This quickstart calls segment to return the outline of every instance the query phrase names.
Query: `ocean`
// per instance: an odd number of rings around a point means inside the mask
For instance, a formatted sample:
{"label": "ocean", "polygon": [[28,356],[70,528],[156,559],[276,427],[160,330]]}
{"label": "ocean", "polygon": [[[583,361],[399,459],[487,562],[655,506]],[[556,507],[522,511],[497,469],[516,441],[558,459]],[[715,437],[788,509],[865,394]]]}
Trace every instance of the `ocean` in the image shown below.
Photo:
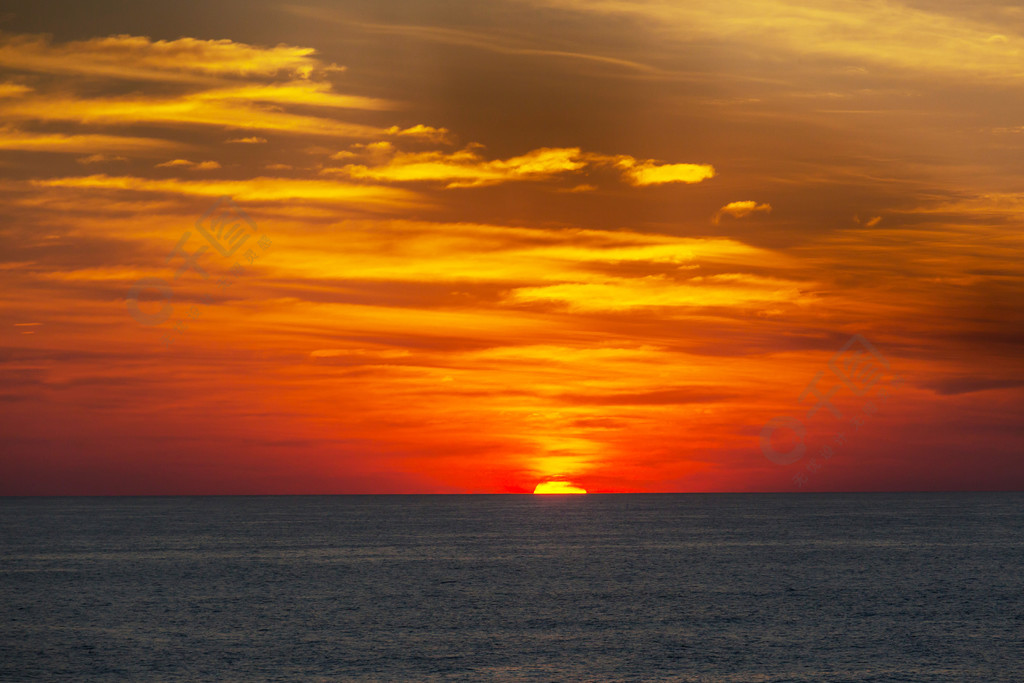
{"label": "ocean", "polygon": [[707,494],[73,498],[0,498],[0,681],[816,681],[1024,681],[1024,493],[1012,493],[804,494]]}

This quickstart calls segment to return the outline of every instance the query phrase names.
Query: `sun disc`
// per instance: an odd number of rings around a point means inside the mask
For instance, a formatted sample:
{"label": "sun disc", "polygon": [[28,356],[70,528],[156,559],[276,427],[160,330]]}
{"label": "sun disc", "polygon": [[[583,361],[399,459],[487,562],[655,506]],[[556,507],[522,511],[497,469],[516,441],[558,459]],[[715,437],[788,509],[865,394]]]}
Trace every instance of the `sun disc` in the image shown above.
{"label": "sun disc", "polygon": [[549,481],[538,483],[533,494],[587,494],[586,490],[565,481]]}

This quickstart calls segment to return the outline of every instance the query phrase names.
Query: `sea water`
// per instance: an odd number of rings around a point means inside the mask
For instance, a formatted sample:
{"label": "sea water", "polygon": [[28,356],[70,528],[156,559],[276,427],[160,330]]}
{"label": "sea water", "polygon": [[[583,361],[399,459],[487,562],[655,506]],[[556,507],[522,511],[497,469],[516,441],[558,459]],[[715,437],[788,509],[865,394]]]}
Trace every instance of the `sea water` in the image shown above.
{"label": "sea water", "polygon": [[488,681],[1024,681],[1024,493],[922,494],[718,494],[79,498],[0,499],[0,681]]}

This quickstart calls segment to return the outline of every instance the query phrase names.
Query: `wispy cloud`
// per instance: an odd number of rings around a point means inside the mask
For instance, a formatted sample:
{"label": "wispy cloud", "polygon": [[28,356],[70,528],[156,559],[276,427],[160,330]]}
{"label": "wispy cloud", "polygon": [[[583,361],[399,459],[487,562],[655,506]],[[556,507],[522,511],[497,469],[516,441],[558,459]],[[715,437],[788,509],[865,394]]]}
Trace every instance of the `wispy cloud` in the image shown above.
{"label": "wispy cloud", "polygon": [[[117,128],[117,135],[84,132],[35,134],[6,127],[1,135],[7,148],[96,153],[146,147],[138,138],[125,136],[125,128],[146,125],[177,131],[201,127],[363,139],[383,137],[389,129],[344,120],[336,114],[345,110],[384,111],[395,108],[396,104],[382,99],[336,92],[326,75],[341,68],[320,62],[312,48],[279,45],[267,48],[226,40],[206,41],[187,38],[171,41],[154,41],[146,37],[122,35],[56,44],[46,36],[14,36],[0,34],[0,65],[14,74],[20,72],[30,84],[11,82],[0,84],[0,117],[25,127],[38,124]],[[125,95],[120,80],[151,82],[159,85],[138,87]],[[404,131],[406,135],[443,136],[439,129],[416,128]],[[266,139],[255,134],[233,138],[234,142],[256,144]],[[72,77],[78,74],[91,76],[88,86]]]}
{"label": "wispy cloud", "polygon": [[661,74],[660,70],[651,65],[610,55],[538,46],[513,37],[438,26],[403,25],[353,21],[331,10],[306,6],[286,5],[283,10],[302,16],[349,25],[371,34],[388,35],[471,48],[506,55],[552,59],[563,61],[587,63],[646,75]]}
{"label": "wispy cloud", "polygon": [[945,78],[976,79],[992,83],[1018,84],[1024,81],[1024,64],[1019,57],[1024,51],[1024,37],[1007,29],[1006,21],[1014,21],[1013,7],[1003,6],[1003,16],[964,16],[963,7],[955,4],[928,7],[874,0],[864,2],[789,0],[741,0],[731,4],[728,12],[723,12],[719,4],[706,0],[681,3],[670,0],[643,0],[627,3],[611,0],[523,0],[527,5],[560,8],[582,13],[645,19],[651,31],[683,41],[715,40],[743,44],[746,49],[844,59],[860,65],[901,70],[908,73],[942,74]]}

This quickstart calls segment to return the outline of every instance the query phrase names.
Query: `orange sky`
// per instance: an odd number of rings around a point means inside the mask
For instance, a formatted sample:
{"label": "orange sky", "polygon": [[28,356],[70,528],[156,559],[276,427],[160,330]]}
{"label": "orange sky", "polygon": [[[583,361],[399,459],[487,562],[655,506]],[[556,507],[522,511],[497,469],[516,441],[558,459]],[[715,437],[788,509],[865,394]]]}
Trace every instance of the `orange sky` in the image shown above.
{"label": "orange sky", "polygon": [[[301,2],[185,2],[168,6],[14,1],[0,27],[0,494],[146,494],[527,492],[543,481],[564,481],[592,492],[1022,489],[1024,481],[1024,10],[1010,3],[741,0],[734,3],[560,0]],[[196,224],[214,206],[244,229],[246,242],[226,257]],[[801,433],[763,428],[782,416],[801,419]],[[843,380],[842,367],[878,373]],[[816,407],[811,382],[830,402]]]}

